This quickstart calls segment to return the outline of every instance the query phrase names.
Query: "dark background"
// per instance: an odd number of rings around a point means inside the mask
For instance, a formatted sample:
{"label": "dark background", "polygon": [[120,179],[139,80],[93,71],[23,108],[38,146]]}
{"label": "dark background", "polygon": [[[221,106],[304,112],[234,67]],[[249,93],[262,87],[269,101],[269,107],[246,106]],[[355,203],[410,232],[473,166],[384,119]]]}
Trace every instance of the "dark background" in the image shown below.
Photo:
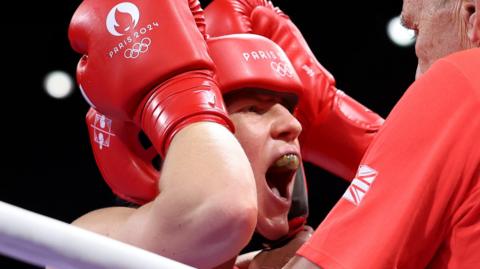
{"label": "dark background", "polygon": [[[3,12],[12,15],[13,20],[3,18],[2,45],[3,97],[2,114],[3,151],[2,165],[3,175],[0,181],[0,200],[68,223],[90,210],[112,205],[114,198],[109,189],[103,181],[94,161],[91,151],[84,119],[88,107],[77,88],[70,97],[60,100],[50,98],[44,91],[42,83],[45,75],[52,70],[64,70],[73,76],[79,56],[71,50],[67,36],[68,22],[80,1],[65,0],[60,2],[50,1],[36,1],[6,8]],[[397,0],[377,2],[373,1],[294,1],[278,0],[273,2],[289,15],[303,33],[320,62],[336,77],[338,87],[376,112],[385,117],[414,78],[416,63],[413,47],[401,48],[391,43],[386,34],[386,25],[389,20],[400,13],[402,2]],[[316,226],[343,192],[347,185],[342,181],[317,168],[307,164],[311,205],[310,225]],[[0,256],[0,268],[32,268],[34,267]],[[210,1],[202,1],[204,6]]]}

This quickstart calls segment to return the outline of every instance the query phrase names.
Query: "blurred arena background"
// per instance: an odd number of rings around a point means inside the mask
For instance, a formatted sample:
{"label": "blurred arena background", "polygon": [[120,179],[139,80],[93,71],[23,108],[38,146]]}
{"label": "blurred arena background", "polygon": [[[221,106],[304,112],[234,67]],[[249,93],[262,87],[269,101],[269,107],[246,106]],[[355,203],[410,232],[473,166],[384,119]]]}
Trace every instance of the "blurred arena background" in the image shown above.
{"label": "blurred arena background", "polygon": [[[59,1],[40,1],[11,3],[4,7],[3,14],[12,13],[3,19],[2,44],[3,122],[2,126],[3,146],[2,170],[3,174],[0,184],[0,200],[57,219],[68,222],[93,209],[113,205],[114,198],[97,169],[91,151],[84,119],[88,107],[75,84],[72,94],[62,100],[49,97],[44,88],[45,76],[55,70],[61,70],[74,77],[76,65],[80,57],[69,46],[67,30],[71,16],[81,1],[77,0]],[[416,63],[413,46],[405,47],[396,46],[388,37],[386,29],[389,21],[401,12],[402,0],[384,1],[294,1],[278,0],[273,2],[289,15],[303,33],[320,62],[335,76],[338,87],[376,112],[385,117],[414,78]],[[348,185],[344,182],[320,169],[307,164],[306,171],[309,182],[310,200],[310,224],[315,228]],[[5,257],[0,256],[0,268],[36,268]],[[209,1],[202,1],[205,7]]]}

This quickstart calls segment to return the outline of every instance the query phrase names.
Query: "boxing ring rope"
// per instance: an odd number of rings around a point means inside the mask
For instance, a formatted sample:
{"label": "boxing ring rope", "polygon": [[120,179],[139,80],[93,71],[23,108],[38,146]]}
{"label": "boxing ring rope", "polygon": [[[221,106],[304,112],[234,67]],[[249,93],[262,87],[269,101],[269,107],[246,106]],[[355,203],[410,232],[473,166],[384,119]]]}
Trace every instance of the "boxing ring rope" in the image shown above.
{"label": "boxing ring rope", "polygon": [[123,269],[143,268],[156,269],[191,269],[191,267],[144,250],[77,227],[0,201],[0,253],[37,266],[50,266],[56,269],[104,269],[108,268]]}

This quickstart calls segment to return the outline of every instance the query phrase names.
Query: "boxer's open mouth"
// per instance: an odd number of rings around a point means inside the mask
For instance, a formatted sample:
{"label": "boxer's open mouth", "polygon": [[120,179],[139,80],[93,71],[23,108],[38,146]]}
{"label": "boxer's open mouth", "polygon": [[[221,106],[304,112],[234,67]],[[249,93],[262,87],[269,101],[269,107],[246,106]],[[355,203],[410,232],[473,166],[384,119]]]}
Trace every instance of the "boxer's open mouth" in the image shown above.
{"label": "boxer's open mouth", "polygon": [[299,157],[295,154],[285,154],[279,158],[271,165],[267,171],[266,176],[266,180],[268,185],[274,194],[279,197],[285,199],[290,199],[291,194],[289,190],[289,185],[293,180],[300,163]]}

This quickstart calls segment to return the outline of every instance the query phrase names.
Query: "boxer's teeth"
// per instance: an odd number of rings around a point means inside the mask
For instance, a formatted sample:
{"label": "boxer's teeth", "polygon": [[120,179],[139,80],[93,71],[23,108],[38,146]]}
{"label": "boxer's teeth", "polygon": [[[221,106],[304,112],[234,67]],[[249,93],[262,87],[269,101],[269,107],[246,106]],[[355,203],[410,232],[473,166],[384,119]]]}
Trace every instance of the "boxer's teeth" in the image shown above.
{"label": "boxer's teeth", "polygon": [[292,170],[296,170],[299,166],[300,161],[299,160],[298,156],[294,154],[286,154],[281,157],[275,162],[275,166],[279,168],[284,168]]}

